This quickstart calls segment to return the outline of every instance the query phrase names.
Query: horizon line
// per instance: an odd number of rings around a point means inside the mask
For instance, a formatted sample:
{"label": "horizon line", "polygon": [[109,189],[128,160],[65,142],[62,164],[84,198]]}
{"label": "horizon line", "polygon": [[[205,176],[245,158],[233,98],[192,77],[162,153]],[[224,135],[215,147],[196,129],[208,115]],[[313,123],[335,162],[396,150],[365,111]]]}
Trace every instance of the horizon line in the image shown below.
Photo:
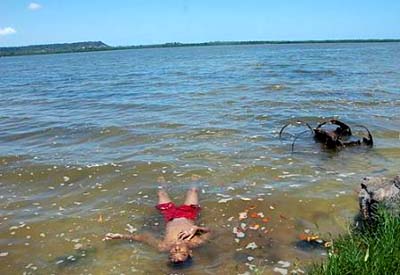
{"label": "horizon line", "polygon": [[198,42],[184,42],[174,41],[146,44],[117,45],[110,45],[100,40],[72,41],[74,42],[56,42],[41,44],[32,44],[13,46],[0,46],[0,48],[15,48],[22,47],[41,46],[63,44],[87,43],[94,42],[100,42],[110,47],[114,48],[137,47],[146,47],[168,45],[175,46],[182,45],[182,46],[189,45],[213,44],[224,43],[261,43],[269,44],[279,43],[283,44],[296,43],[315,43],[338,42],[356,42],[361,41],[359,42],[377,41],[375,42],[383,41],[387,41],[400,42],[400,38],[346,38],[344,39],[312,39],[290,40],[218,40]]}

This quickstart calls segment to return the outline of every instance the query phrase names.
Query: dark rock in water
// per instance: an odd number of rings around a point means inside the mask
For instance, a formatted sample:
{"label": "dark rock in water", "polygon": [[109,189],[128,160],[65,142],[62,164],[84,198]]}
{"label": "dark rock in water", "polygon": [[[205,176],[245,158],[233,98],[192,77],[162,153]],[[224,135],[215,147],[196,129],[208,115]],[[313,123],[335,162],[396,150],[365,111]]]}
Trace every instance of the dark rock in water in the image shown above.
{"label": "dark rock in water", "polygon": [[324,250],[326,249],[325,245],[325,241],[321,240],[313,240],[309,241],[303,240],[301,240],[295,243],[295,247],[301,250],[308,252],[316,250]]}
{"label": "dark rock in water", "polygon": [[375,215],[378,207],[380,205],[386,209],[391,213],[395,215],[400,215],[400,176],[396,176],[393,180],[389,180],[383,177],[368,177],[364,178],[361,184],[361,189],[359,193],[359,199],[360,213],[361,219],[368,222],[373,221]]}

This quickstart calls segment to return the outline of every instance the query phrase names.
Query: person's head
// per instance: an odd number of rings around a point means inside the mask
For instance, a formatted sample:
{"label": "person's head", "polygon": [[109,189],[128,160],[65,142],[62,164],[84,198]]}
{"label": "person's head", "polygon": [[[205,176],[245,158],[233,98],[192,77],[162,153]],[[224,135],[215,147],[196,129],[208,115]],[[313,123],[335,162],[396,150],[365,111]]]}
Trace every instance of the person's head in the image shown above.
{"label": "person's head", "polygon": [[184,262],[192,257],[192,252],[187,245],[188,244],[182,243],[176,243],[170,250],[169,259],[171,263],[175,264],[184,263]]}

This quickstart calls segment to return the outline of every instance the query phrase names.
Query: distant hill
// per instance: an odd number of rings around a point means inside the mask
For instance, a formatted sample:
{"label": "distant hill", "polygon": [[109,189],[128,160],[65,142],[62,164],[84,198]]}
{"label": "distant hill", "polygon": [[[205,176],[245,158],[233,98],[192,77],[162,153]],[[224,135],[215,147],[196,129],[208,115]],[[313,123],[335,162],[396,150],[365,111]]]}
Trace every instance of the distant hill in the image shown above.
{"label": "distant hill", "polygon": [[100,41],[90,41],[88,42],[64,43],[57,44],[37,45],[17,47],[4,47],[0,48],[0,56],[12,56],[23,55],[44,54],[63,53],[74,52],[78,52],[95,51],[111,49],[113,48],[104,43]]}

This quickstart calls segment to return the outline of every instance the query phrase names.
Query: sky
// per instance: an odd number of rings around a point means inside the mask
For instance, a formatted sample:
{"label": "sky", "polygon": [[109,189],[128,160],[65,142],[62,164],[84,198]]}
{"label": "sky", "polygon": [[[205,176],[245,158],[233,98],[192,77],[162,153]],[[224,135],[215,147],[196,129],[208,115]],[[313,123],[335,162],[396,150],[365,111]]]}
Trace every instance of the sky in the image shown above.
{"label": "sky", "polygon": [[112,46],[153,44],[171,42],[239,41],[250,40],[308,40],[341,39],[400,38],[400,0],[239,0],[105,0],[36,0],[32,1],[14,0],[0,0],[0,46],[15,46],[86,41],[102,41]]}

